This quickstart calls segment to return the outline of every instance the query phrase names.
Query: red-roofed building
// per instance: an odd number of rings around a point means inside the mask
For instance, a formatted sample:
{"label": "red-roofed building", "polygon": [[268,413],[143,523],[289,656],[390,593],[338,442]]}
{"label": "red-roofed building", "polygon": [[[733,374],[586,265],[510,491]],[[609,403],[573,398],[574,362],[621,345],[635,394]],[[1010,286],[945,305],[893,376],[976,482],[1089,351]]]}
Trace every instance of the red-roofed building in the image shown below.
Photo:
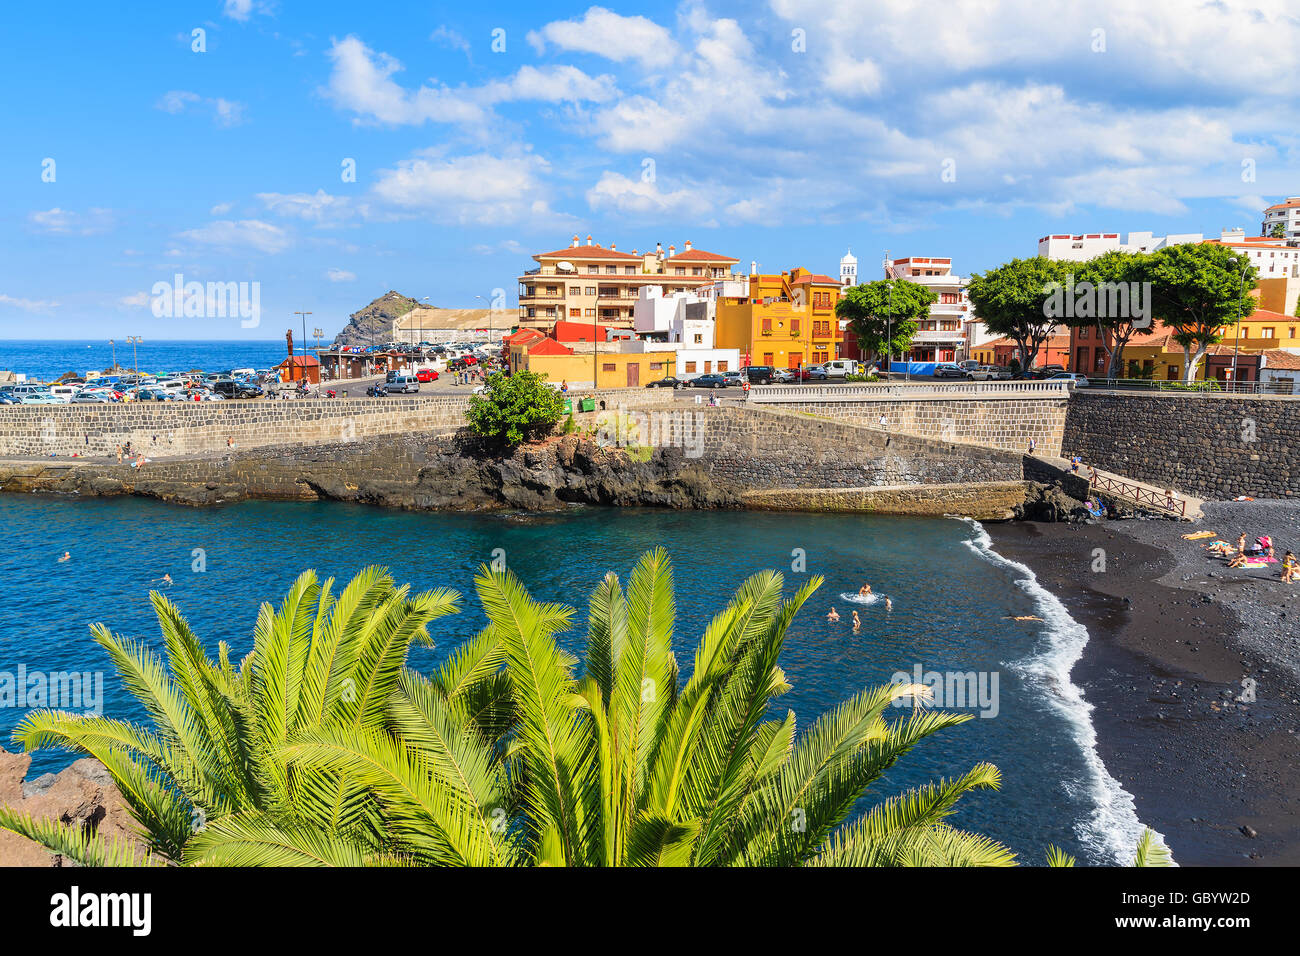
{"label": "red-roofed building", "polygon": [[1281,226],[1284,239],[1295,239],[1300,238],[1300,197],[1288,197],[1285,201],[1266,207],[1261,225],[1261,237],[1271,237],[1276,227]]}
{"label": "red-roofed building", "polygon": [[614,338],[633,337],[631,330],[613,328],[597,324],[563,320],[556,323],[550,333],[552,338],[563,343],[577,343],[606,342]]}
{"label": "red-roofed building", "polygon": [[302,381],[305,377],[307,382],[311,384],[320,384],[320,364],[316,356],[306,355],[295,355],[291,358],[287,358],[276,366],[281,381],[290,382]]}
{"label": "red-roofed building", "polygon": [[661,243],[653,250],[627,252],[593,243],[590,234],[584,245],[576,234],[568,247],[532,256],[538,265],[519,277],[519,325],[531,328],[551,328],[560,320],[618,328],[631,328],[634,304],[643,285],[661,286],[666,294],[693,290],[727,277],[739,259],[695,249],[688,239],[681,254],[671,245],[666,255]]}

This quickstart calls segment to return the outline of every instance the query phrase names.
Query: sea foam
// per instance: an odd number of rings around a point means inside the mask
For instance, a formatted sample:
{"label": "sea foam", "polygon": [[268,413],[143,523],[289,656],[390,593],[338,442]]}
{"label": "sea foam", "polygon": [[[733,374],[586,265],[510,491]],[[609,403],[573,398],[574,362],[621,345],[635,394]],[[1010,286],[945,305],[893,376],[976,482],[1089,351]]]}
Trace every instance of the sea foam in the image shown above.
{"label": "sea foam", "polygon": [[[1069,679],[1072,667],[1079,660],[1088,641],[1088,629],[1074,620],[1060,600],[1040,584],[1031,568],[1006,558],[993,550],[991,537],[979,522],[968,518],[959,518],[972,526],[974,537],[964,542],[976,555],[1017,575],[1015,582],[1030,598],[1043,622],[1044,649],[1029,658],[1009,664],[1026,682],[1041,689],[1050,705],[1063,716],[1081,750],[1087,779],[1080,781],[1093,808],[1090,816],[1077,822],[1075,828],[1080,841],[1091,850],[1124,866],[1132,861],[1139,839],[1146,828],[1138,818],[1134,798],[1109,774],[1097,750],[1097,737],[1090,715],[1093,708],[1085,699],[1082,690]],[[1164,844],[1163,835],[1156,833],[1157,842]]]}

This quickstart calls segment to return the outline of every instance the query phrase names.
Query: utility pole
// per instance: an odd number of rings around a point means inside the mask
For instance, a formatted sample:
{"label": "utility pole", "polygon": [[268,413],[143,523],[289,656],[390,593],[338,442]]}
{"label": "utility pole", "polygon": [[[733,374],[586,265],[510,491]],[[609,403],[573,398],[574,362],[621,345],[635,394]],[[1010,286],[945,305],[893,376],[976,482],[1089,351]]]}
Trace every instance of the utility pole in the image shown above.
{"label": "utility pole", "polygon": [[142,336],[127,336],[127,342],[133,346],[133,372],[138,378],[139,374],[138,363],[138,353],[137,348],[138,344],[142,342]]}
{"label": "utility pole", "polygon": [[[302,373],[302,379],[305,384],[306,378],[306,359],[307,355],[306,344],[307,337],[306,330],[306,317],[314,313],[307,311],[298,311],[293,314],[302,316],[303,330]],[[292,368],[291,371],[291,381],[292,379]]]}

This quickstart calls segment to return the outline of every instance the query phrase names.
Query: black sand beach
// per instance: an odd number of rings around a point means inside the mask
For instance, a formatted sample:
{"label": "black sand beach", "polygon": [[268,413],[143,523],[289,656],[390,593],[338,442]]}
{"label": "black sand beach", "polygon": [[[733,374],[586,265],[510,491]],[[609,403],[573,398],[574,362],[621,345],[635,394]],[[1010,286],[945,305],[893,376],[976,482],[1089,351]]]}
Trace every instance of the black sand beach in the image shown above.
{"label": "black sand beach", "polygon": [[[1300,503],[1260,502],[1206,504],[1204,519],[1195,524],[1157,520],[1123,520],[1094,525],[1011,523],[988,526],[996,551],[1027,566],[1089,631],[1089,642],[1072,675],[1092,706],[1100,755],[1110,773],[1134,796],[1140,820],[1162,833],[1180,865],[1296,865],[1300,857],[1300,584],[1282,584],[1276,570],[1232,570],[1181,535],[1207,529],[1235,542],[1238,534],[1271,534],[1276,545],[1300,552]],[[1093,571],[1097,548],[1105,551],[1105,571]]]}

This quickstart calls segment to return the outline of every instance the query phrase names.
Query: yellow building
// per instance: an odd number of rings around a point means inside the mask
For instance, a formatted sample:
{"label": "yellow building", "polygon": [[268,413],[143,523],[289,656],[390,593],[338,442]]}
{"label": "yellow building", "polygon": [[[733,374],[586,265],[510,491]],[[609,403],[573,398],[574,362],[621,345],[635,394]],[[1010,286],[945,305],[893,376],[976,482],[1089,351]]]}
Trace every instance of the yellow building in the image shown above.
{"label": "yellow building", "polygon": [[739,259],[695,249],[689,239],[680,253],[670,244],[666,254],[661,245],[648,252],[620,252],[613,244],[606,248],[592,242],[590,234],[584,246],[575,234],[569,247],[532,256],[538,265],[519,277],[518,323],[521,327],[551,328],[559,319],[629,328],[640,288],[647,285],[661,286],[665,294],[692,290],[729,277],[731,268]]}
{"label": "yellow building", "polygon": [[835,313],[841,287],[838,281],[826,275],[814,274],[802,267],[778,274],[757,274],[749,276],[747,297],[718,297],[715,332],[715,347],[740,349],[742,365],[764,365],[787,370],[821,363],[840,357],[843,340]]}
{"label": "yellow building", "polygon": [[649,383],[676,374],[675,353],[670,351],[637,353],[603,352],[584,354],[527,354],[524,367],[533,372],[545,375],[550,383],[566,383],[572,388],[591,388],[595,372],[595,388],[643,387]]}

